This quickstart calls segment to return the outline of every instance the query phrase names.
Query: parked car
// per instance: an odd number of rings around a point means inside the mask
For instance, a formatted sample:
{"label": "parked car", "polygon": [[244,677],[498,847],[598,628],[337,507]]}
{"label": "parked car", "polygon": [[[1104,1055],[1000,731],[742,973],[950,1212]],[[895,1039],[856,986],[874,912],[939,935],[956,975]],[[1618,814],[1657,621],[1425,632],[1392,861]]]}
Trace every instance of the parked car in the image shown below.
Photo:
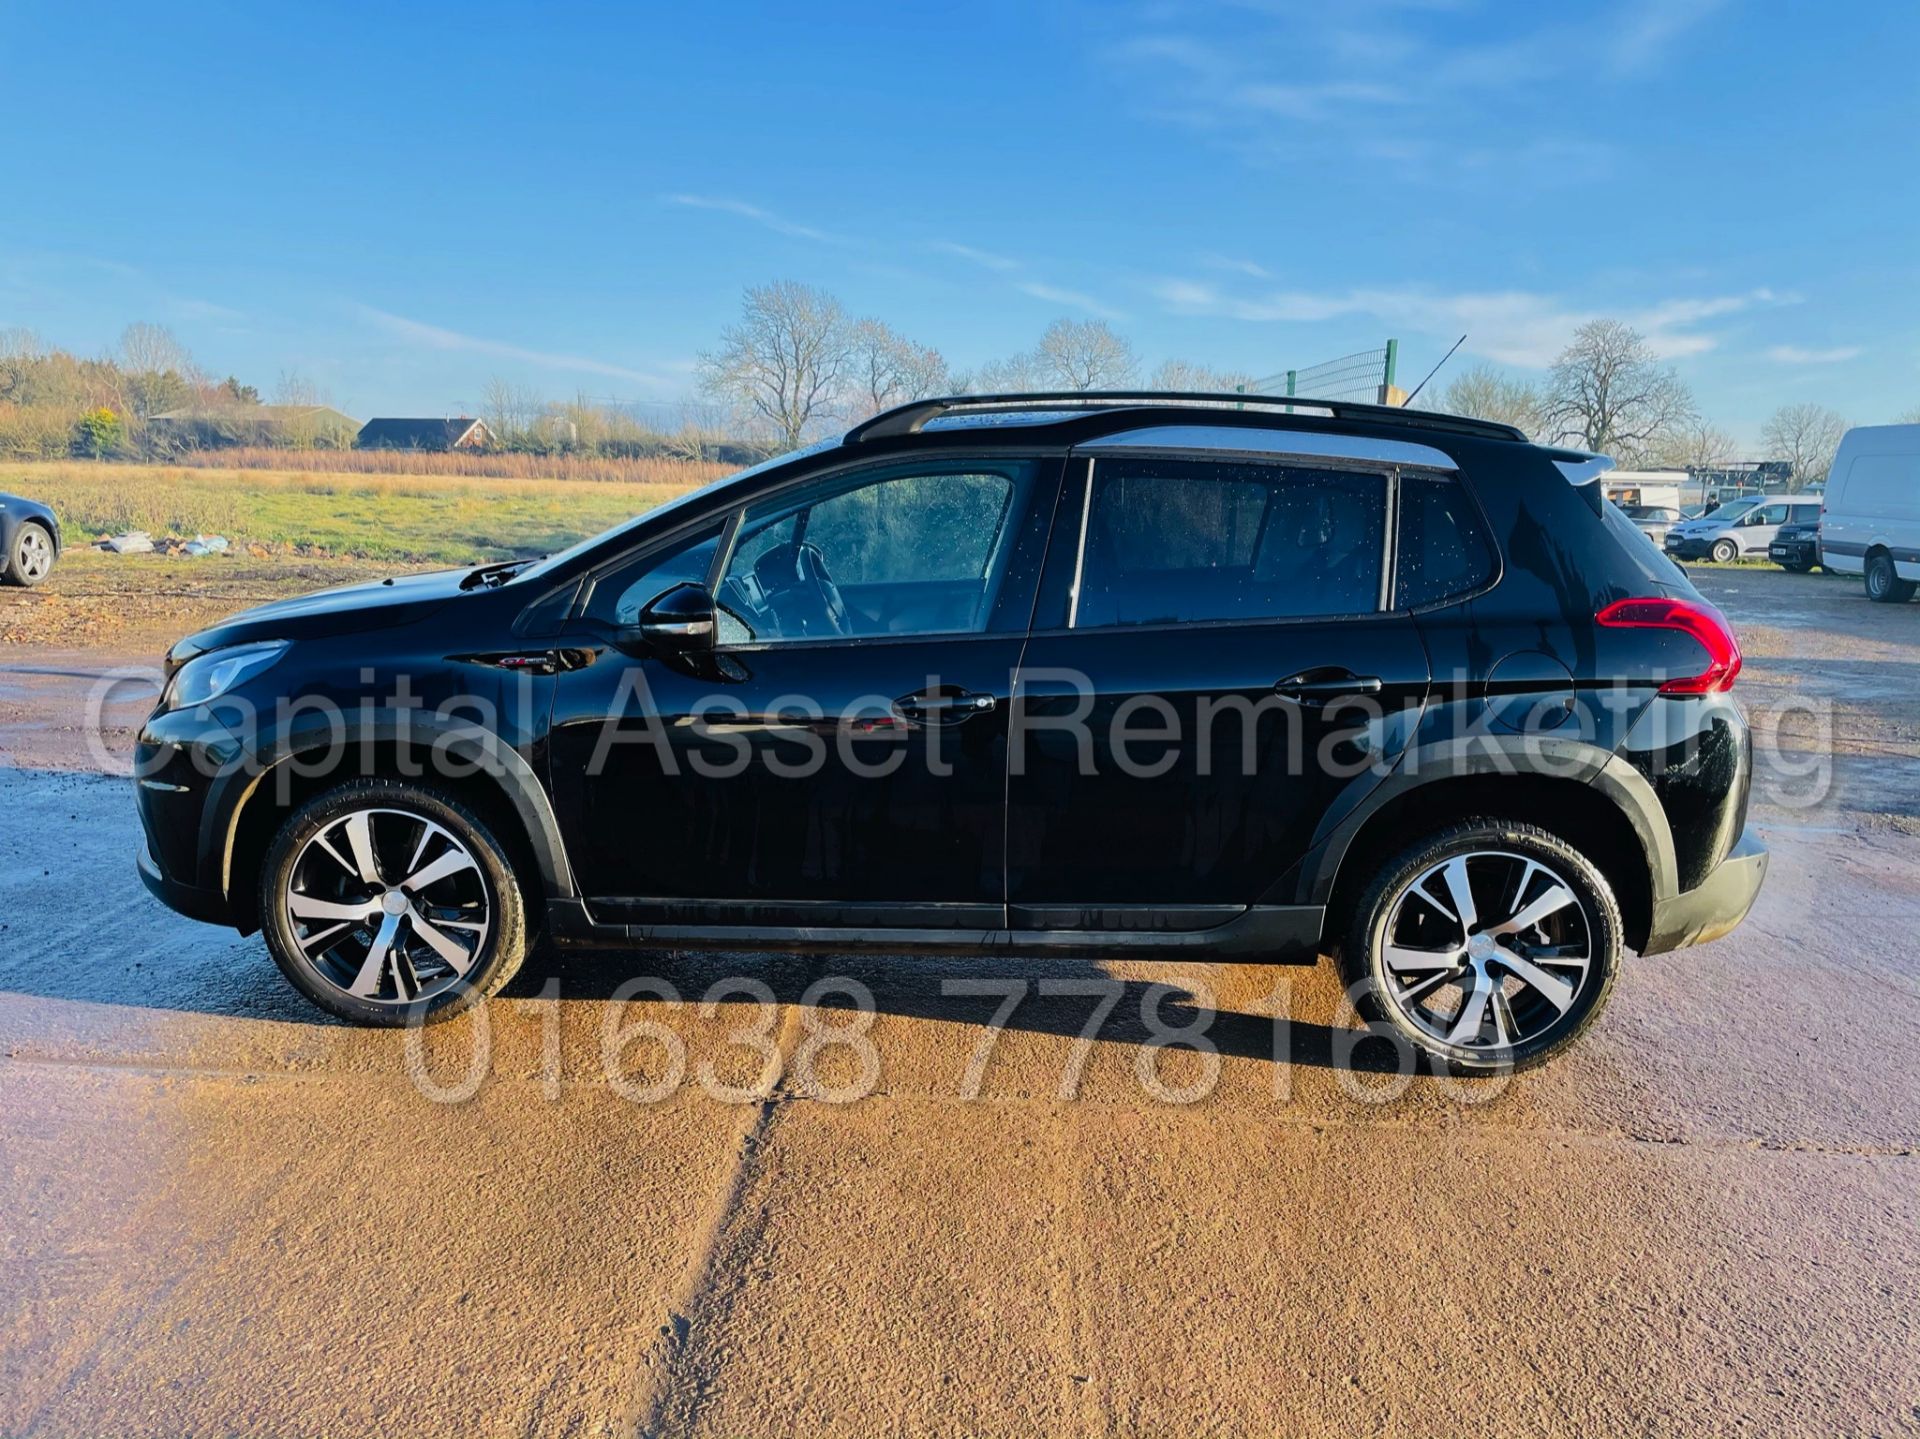
{"label": "parked car", "polygon": [[1807,573],[1821,563],[1821,523],[1817,518],[1811,521],[1800,520],[1782,525],[1768,548],[1768,556],[1790,572]]}
{"label": "parked car", "polygon": [[1920,574],[1920,424],[1856,427],[1844,435],[1827,479],[1822,544],[1823,563],[1833,573],[1862,574],[1867,596],[1881,602],[1903,602],[1913,597]]}
{"label": "parked car", "polygon": [[[1371,1022],[1444,1063],[1472,1072],[1545,1059],[1593,1023],[1630,948],[1648,955],[1714,939],[1741,922],[1762,883],[1767,854],[1745,825],[1752,745],[1732,688],[1741,656],[1725,620],[1599,493],[1600,457],[1536,446],[1504,424],[1348,403],[1076,393],[919,401],[688,496],[553,557],[357,586],[243,612],[173,646],[163,695],[137,742],[144,882],[181,913],[263,935],[290,983],[332,1015],[372,1026],[443,1017],[496,992],[520,966],[536,930],[570,944],[1304,962],[1333,951]],[[461,761],[456,773],[425,766],[412,736]],[[408,707],[376,705],[405,679]]]}
{"label": "parked car", "polygon": [[1666,535],[1671,528],[1682,521],[1683,516],[1677,508],[1666,506],[1638,504],[1621,506],[1623,513],[1644,533],[1658,545],[1663,544]]}
{"label": "parked car", "polygon": [[61,552],[61,532],[53,511],[44,504],[11,494],[0,494],[0,582],[17,586],[33,587],[44,581],[51,572]]}
{"label": "parked car", "polygon": [[1709,559],[1727,564],[1748,555],[1765,555],[1781,524],[1818,521],[1820,506],[1819,499],[1765,496],[1727,502],[1709,515],[1671,527],[1663,544],[1667,552],[1680,559]]}

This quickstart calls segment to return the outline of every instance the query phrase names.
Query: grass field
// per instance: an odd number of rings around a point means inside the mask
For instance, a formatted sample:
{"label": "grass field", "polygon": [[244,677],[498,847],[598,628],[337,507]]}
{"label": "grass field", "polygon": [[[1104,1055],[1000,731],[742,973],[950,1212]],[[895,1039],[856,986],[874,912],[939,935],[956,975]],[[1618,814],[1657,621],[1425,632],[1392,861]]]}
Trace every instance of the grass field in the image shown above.
{"label": "grass field", "polygon": [[338,556],[406,564],[458,564],[550,552],[651,508],[729,471],[724,465],[660,462],[662,479],[644,483],[555,479],[451,478],[251,469],[230,470],[74,462],[0,464],[0,488],[49,503],[60,517],[68,547],[77,548],[102,535],[142,529],[155,536],[222,534],[240,548],[250,544],[305,556]]}

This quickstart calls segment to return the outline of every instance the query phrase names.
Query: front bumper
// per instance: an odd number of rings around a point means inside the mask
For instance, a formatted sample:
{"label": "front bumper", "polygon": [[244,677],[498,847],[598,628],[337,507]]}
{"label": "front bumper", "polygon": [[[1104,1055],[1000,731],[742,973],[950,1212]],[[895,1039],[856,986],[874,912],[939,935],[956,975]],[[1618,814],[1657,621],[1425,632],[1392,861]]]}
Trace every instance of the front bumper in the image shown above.
{"label": "front bumper", "polygon": [[1648,942],[1641,952],[1653,954],[1709,942],[1728,934],[1743,921],[1755,901],[1764,880],[1770,855],[1750,828],[1743,832],[1723,861],[1695,888],[1654,904]]}
{"label": "front bumper", "polygon": [[1669,535],[1663,546],[1666,553],[1680,559],[1699,559],[1707,557],[1711,551],[1711,544],[1692,538]]}
{"label": "front bumper", "polygon": [[1775,541],[1768,546],[1768,557],[1776,563],[1811,565],[1817,563],[1819,558],[1817,542],[1791,540],[1785,542]]}
{"label": "front bumper", "polygon": [[189,918],[204,922],[225,925],[233,924],[231,908],[225,896],[218,891],[176,881],[163,875],[149,845],[143,842],[137,862],[140,876],[147,889],[166,906]]}

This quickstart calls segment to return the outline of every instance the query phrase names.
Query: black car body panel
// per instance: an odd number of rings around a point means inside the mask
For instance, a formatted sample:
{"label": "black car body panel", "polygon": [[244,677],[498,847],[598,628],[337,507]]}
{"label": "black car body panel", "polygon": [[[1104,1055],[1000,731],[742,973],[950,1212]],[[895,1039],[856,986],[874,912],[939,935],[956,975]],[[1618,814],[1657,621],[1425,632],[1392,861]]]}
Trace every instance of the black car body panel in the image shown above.
{"label": "black car body panel", "polygon": [[13,554],[15,541],[22,524],[35,524],[45,529],[51,537],[56,560],[62,550],[62,537],[56,514],[47,504],[17,495],[0,493],[0,574],[4,574]]}
{"label": "black car body panel", "polygon": [[[410,743],[461,758],[512,827],[557,938],[614,944],[1078,953],[1140,952],[1312,960],[1360,863],[1408,820],[1458,800],[1492,807],[1502,775],[1525,774],[1528,813],[1590,815],[1610,835],[1632,943],[1650,952],[1731,929],[1757,892],[1766,859],[1743,831],[1751,746],[1731,698],[1662,696],[1661,681],[1699,668],[1699,645],[1673,630],[1599,627],[1598,612],[1635,596],[1701,601],[1685,578],[1630,522],[1559,468],[1575,460],[1491,425],[1349,407],[1328,416],[1114,401],[1103,406],[950,429],[886,416],[847,437],[723,481],[562,555],[487,577],[455,572],[360,586],[251,610],[176,645],[168,668],[245,643],[290,641],[277,663],[208,704],[156,713],[140,736],[143,878],[164,901],[196,917],[257,926],[254,879],[277,818],[303,792],[301,760],[348,732],[368,769],[391,764]],[[1075,606],[1094,603],[1094,492],[1122,455],[1172,476],[1199,458],[1273,469],[1277,453],[1327,486],[1385,486],[1381,549],[1352,551],[1380,587],[1366,613],[1156,622],[1153,598],[1121,621],[1076,624]],[[977,596],[950,579],[840,577],[856,631],[765,642],[736,634],[695,655],[647,645],[628,606],[676,583],[741,584],[742,533],[763,522],[783,563],[840,481],[900,468],[1007,487],[993,521],[988,583]],[[1181,739],[1143,741],[1141,773],[1082,772],[1058,721],[1083,707],[1087,739],[1103,761],[1142,714],[1174,717]],[[1466,537],[1423,560],[1455,567],[1444,590],[1426,594],[1410,567],[1413,500],[1427,495]],[[1229,609],[1263,579],[1255,568],[1181,571]],[[1341,686],[1362,684],[1380,712],[1356,727],[1338,715]],[[869,772],[906,737],[934,743],[881,778]],[[825,496],[780,540],[780,507],[816,490]],[[803,780],[784,772],[784,758],[814,748],[828,757]],[[904,612],[952,632],[895,635],[882,627]],[[1215,437],[1200,449],[1151,438],[1184,424]],[[730,704],[724,723],[695,723],[694,704],[719,694]],[[1325,585],[1362,596],[1349,568],[1329,570]],[[1214,762],[1229,752],[1257,757],[1245,774]],[[1281,759],[1300,752],[1329,760],[1291,773]],[[703,772],[745,756],[744,771],[724,779]],[[1201,739],[1200,711],[1229,717]],[[401,688],[408,718],[381,702]]]}

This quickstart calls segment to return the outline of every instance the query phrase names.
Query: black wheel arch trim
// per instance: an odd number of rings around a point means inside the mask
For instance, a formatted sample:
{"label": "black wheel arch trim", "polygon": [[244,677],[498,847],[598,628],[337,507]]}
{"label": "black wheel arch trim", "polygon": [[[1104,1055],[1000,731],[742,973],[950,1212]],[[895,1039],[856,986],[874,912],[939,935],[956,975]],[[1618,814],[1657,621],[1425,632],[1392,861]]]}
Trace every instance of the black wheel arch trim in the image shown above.
{"label": "black wheel arch trim", "polygon": [[[272,743],[248,765],[229,768],[213,779],[202,814],[198,846],[203,875],[221,894],[231,896],[234,889],[234,852],[242,821],[255,797],[292,761],[336,747],[347,757],[337,775],[342,782],[363,777],[350,761],[362,747],[407,742],[425,753],[441,753],[464,767],[455,784],[483,777],[495,786],[519,822],[538,869],[545,897],[574,898],[578,893],[559,824],[547,793],[529,761],[494,731],[448,721],[433,715],[377,713],[368,722],[350,724],[342,736],[328,730],[297,732]],[[429,766],[417,777],[430,785],[435,778]]]}
{"label": "black wheel arch trim", "polygon": [[1369,788],[1352,806],[1336,801],[1309,851],[1262,897],[1260,902],[1327,906],[1343,864],[1358,836],[1383,809],[1426,785],[1472,776],[1517,775],[1570,782],[1599,790],[1623,816],[1637,838],[1648,865],[1651,900],[1658,905],[1678,893],[1679,866],[1672,834],[1657,796],[1645,778],[1622,757],[1582,740],[1487,733],[1419,746],[1404,753],[1384,780],[1365,775],[1353,783]]}

